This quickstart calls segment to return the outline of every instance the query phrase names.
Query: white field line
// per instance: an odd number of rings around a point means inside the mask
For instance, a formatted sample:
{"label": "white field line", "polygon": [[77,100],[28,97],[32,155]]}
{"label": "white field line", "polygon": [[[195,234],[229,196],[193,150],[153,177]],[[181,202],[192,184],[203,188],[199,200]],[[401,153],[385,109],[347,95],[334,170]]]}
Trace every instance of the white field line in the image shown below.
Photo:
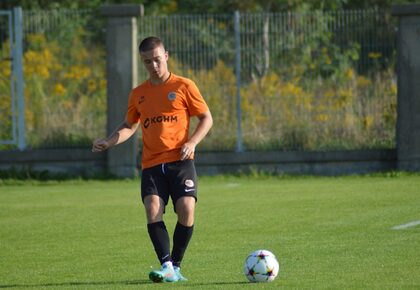
{"label": "white field line", "polygon": [[416,220],[418,221],[413,221],[408,223],[395,226],[390,229],[396,230],[407,229],[405,228],[413,227],[419,225],[420,225],[420,220]]}

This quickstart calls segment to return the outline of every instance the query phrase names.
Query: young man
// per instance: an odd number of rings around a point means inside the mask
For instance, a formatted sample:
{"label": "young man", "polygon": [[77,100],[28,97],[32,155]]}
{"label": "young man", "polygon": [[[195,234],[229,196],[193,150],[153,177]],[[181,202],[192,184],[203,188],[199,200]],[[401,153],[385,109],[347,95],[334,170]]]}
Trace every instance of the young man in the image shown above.
{"label": "young man", "polygon": [[[150,272],[149,277],[153,282],[173,282],[185,280],[180,271],[180,266],[193,232],[195,206],[197,199],[197,180],[193,159],[196,146],[205,136],[212,126],[213,120],[209,109],[194,82],[188,79],[175,75],[169,71],[167,66],[168,54],[161,40],[156,37],[147,37],[140,43],[139,50],[141,59],[149,74],[149,79],[131,91],[125,120],[108,138],[97,140],[93,143],[92,151],[96,152],[103,151],[128,139],[135,133],[140,124],[143,138],[141,194],[146,213],[148,232],[158,258],[162,266],[160,270]],[[174,231],[172,253],[170,249],[170,239],[163,218],[163,214],[170,197],[177,215],[177,223]],[[193,133],[189,137],[189,125],[191,116],[196,116],[199,121]]]}

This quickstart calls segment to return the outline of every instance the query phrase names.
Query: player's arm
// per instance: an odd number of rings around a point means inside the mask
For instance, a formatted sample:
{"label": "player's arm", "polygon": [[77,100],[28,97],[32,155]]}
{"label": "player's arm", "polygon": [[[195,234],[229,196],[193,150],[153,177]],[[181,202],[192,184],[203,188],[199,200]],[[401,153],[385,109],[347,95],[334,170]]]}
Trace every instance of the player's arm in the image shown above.
{"label": "player's arm", "polygon": [[202,140],[206,135],[212,126],[213,125],[213,121],[212,116],[210,111],[201,114],[197,116],[199,120],[199,121],[196,128],[191,136],[187,142],[182,146],[181,151],[181,160],[183,160],[187,159],[195,152],[195,148]]}
{"label": "player's arm", "polygon": [[93,141],[92,152],[99,152],[104,151],[111,147],[119,144],[124,142],[130,138],[136,131],[138,127],[138,123],[131,123],[126,120],[117,127],[112,134],[111,134],[106,138]]}

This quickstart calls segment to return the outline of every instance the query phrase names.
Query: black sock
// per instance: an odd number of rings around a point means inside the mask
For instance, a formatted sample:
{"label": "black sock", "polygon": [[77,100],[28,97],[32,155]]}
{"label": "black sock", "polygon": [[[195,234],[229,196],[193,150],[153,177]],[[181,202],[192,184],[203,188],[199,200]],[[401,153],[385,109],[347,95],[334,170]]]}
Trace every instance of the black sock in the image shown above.
{"label": "black sock", "polygon": [[175,228],[174,234],[173,237],[173,246],[172,253],[173,265],[179,267],[180,267],[181,262],[190,240],[192,236],[194,226],[189,227],[185,226],[184,226],[178,222]]}
{"label": "black sock", "polygon": [[171,261],[170,250],[170,242],[168,233],[165,225],[163,221],[152,223],[147,225],[148,228],[148,232],[158,258],[161,264],[168,261]]}

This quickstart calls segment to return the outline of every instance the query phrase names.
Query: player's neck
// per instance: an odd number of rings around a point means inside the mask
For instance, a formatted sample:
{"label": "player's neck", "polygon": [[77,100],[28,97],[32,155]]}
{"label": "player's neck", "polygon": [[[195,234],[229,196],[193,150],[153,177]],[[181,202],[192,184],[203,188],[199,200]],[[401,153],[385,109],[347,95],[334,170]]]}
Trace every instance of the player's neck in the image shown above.
{"label": "player's neck", "polygon": [[157,85],[166,83],[169,79],[171,75],[171,74],[169,71],[162,76],[163,77],[157,78],[150,78],[150,83],[151,81],[152,85]]}

